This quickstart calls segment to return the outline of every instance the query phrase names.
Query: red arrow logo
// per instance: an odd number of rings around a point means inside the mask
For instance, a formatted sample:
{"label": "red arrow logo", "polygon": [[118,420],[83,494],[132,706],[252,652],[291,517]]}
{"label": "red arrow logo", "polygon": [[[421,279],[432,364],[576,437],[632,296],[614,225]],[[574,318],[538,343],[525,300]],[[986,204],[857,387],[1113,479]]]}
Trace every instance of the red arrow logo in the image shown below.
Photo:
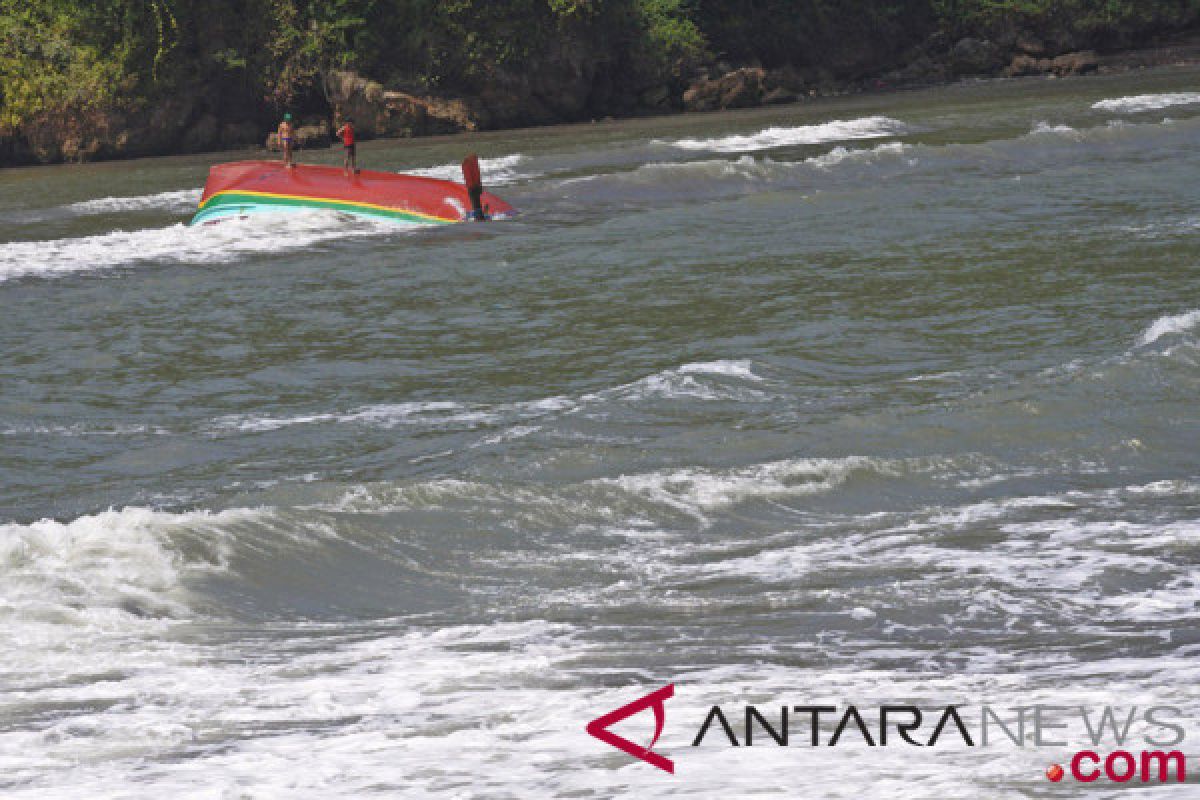
{"label": "red arrow logo", "polygon": [[[586,728],[589,734],[622,751],[669,773],[674,774],[674,765],[672,761],[652,751],[664,728],[665,722],[665,701],[674,696],[674,684],[663,687],[635,701],[591,721]],[[649,745],[644,748],[608,730],[611,726],[648,708],[652,708],[655,719],[655,734]]]}

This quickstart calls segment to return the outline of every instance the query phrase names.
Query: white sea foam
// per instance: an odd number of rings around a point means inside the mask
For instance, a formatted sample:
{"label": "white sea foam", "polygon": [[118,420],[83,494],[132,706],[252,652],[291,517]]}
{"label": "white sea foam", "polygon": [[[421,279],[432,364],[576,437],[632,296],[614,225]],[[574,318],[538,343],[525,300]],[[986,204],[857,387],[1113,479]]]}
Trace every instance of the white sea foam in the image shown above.
{"label": "white sea foam", "polygon": [[[1091,745],[1077,708],[1179,705],[1194,720],[1199,669],[1194,650],[1139,646],[1157,627],[1185,630],[1200,600],[1200,583],[1190,565],[1200,530],[1194,520],[1120,522],[1125,505],[1196,497],[1195,482],[1157,481],[1133,486],[997,499],[955,507],[869,513],[766,535],[703,537],[610,520],[604,537],[556,525],[564,541],[538,541],[529,554],[482,548],[480,570],[514,579],[508,568],[592,569],[585,583],[555,578],[540,587],[515,579],[481,611],[498,619],[481,625],[373,619],[370,623],[281,621],[211,641],[202,627],[185,635],[112,636],[105,629],[47,644],[27,636],[21,648],[1,651],[0,754],[6,798],[154,796],[359,797],[373,793],[440,798],[461,796],[550,798],[597,792],[620,799],[786,794],[803,773],[806,792],[835,800],[872,800],[913,795],[980,800],[1008,791],[1035,795],[1045,785],[1044,766]],[[877,731],[879,705],[909,702],[933,711],[954,703],[974,733],[985,703],[1009,720],[1019,706],[1050,705],[1064,747],[966,746],[952,731],[937,748],[870,747],[852,727],[837,748],[804,746],[806,729],[793,723],[791,747],[733,748],[715,725],[698,748],[691,743],[712,705],[721,705],[742,739],[741,710],[747,703],[776,716],[780,705],[803,704],[857,705]],[[585,735],[585,722],[669,682],[676,685],[657,750],[676,761],[676,776],[667,776]],[[157,596],[187,582],[174,541],[162,535],[176,526],[231,527],[225,515],[160,515],[140,510],[107,531],[110,536],[148,518],[151,566],[130,571]],[[479,500],[477,508],[529,498],[477,483],[445,480],[427,490]],[[745,630],[718,621],[719,648],[678,620],[716,621],[720,602],[758,616]],[[770,485],[790,470],[803,481],[827,470],[798,461],[763,465]],[[630,630],[593,612],[596,603],[610,601],[645,623]],[[637,742],[649,739],[653,720],[642,714],[619,731]],[[735,483],[755,468],[693,471]],[[796,635],[770,634],[787,612],[795,612]],[[546,507],[562,504],[559,497],[532,486],[526,493]],[[1091,649],[1087,659],[1075,659],[1070,640],[1081,634]],[[1117,576],[1131,573],[1147,588],[1131,591]],[[1133,742],[1157,731],[1138,719]],[[106,537],[91,536],[84,548],[112,548]],[[1096,644],[1122,636],[1107,659]],[[831,714],[820,727],[826,743],[836,722]],[[687,486],[663,490],[690,501]],[[549,618],[521,619],[528,607]],[[1033,631],[1030,647],[1010,644]],[[1078,626],[1053,628],[1065,616]],[[575,594],[555,596],[565,582]]]}
{"label": "white sea foam", "polygon": [[1138,344],[1144,346],[1152,344],[1165,337],[1188,333],[1194,330],[1200,323],[1200,310],[1194,310],[1181,314],[1161,317],[1155,321],[1144,331],[1139,340]]}
{"label": "white sea foam", "polygon": [[1065,124],[1053,124],[1043,121],[1039,121],[1031,128],[1030,135],[1051,135],[1064,136],[1072,138],[1080,138],[1081,132],[1077,129]]}
{"label": "white sea foam", "polygon": [[360,422],[385,427],[392,427],[423,422],[478,422],[483,420],[482,412],[472,411],[462,404],[436,401],[401,403],[363,407],[352,411],[305,414],[282,417],[274,417],[255,415],[231,415],[213,420],[212,428],[216,431],[234,431],[254,433],[268,432],[299,425]]}
{"label": "white sea foam", "polygon": [[584,395],[578,399],[581,405],[615,401],[634,402],[650,399],[684,399],[711,401],[731,401],[750,402],[765,400],[769,395],[760,387],[765,381],[753,371],[752,364],[744,360],[722,360],[720,361],[691,363],[656,373],[631,383]]}
{"label": "white sea foam", "polygon": [[[794,794],[798,774],[807,795],[839,800],[921,797],[980,800],[1008,792],[1035,794],[1046,785],[1045,765],[1092,744],[1078,711],[1182,704],[1190,718],[1194,702],[1188,691],[1200,672],[1187,654],[1077,663],[1011,661],[989,647],[949,652],[963,667],[895,670],[870,665],[868,658],[920,660],[923,648],[895,646],[856,651],[858,664],[829,663],[837,649],[797,641],[791,664],[775,663],[771,651],[730,666],[669,662],[673,640],[655,640],[656,668],[634,672],[610,665],[637,645],[615,645],[574,626],[534,621],[367,634],[354,628],[310,626],[293,644],[255,641],[211,653],[198,647],[147,646],[137,652],[145,665],[106,682],[94,698],[39,688],[20,700],[50,703],[86,697],[68,718],[0,731],[0,762],[8,766],[6,798],[93,797],[141,796],[354,798],[382,792],[399,797],[558,797],[596,794],[618,799]],[[834,704],[840,714],[826,714],[818,728],[824,746],[847,705],[859,707],[871,731],[878,730],[878,708],[908,702],[928,711],[917,737],[929,737],[941,709],[953,702],[977,741],[983,704],[1010,720],[1018,707],[1048,706],[1047,722],[1065,721],[1054,733],[1067,744],[1056,748],[1011,745],[994,729],[991,747],[969,747],[952,729],[935,748],[869,746],[851,725],[838,747],[805,747],[807,728],[793,722],[793,746],[733,747],[715,725],[697,747],[691,744],[712,705],[722,706],[742,741],[741,708],[750,703],[775,720],[778,707],[806,703]],[[655,751],[674,760],[676,774],[670,777],[584,734],[584,723],[668,683],[676,686]],[[644,713],[617,727],[631,741],[648,741],[654,722]],[[1135,742],[1158,730],[1138,718],[1131,731]]]}
{"label": "white sea foam", "polygon": [[662,190],[664,186],[671,186],[673,192],[694,184],[711,191],[713,182],[753,184],[800,180],[810,177],[812,169],[828,172],[840,167],[870,164],[886,160],[895,160],[910,167],[918,165],[918,160],[909,154],[915,148],[898,142],[890,142],[871,148],[850,148],[839,146],[827,153],[797,162],[775,160],[767,156],[742,155],[735,158],[716,158],[688,161],[655,161],[625,171],[568,178],[559,185],[579,184],[600,182],[643,186],[653,190]]}
{"label": "white sea foam", "polygon": [[697,514],[729,506],[748,499],[795,496],[829,491],[844,482],[856,471],[864,470],[891,471],[888,463],[864,457],[851,456],[843,458],[814,458],[792,459],[723,470],[692,468],[661,471],[601,480],[597,483],[614,485],[662,504]]}
{"label": "white sea foam", "polygon": [[566,180],[564,184],[589,182],[599,180],[614,180],[657,187],[667,183],[677,184],[695,180],[706,181],[733,178],[747,180],[767,180],[780,171],[793,169],[792,165],[775,162],[769,159],[757,159],[749,155],[744,155],[736,159],[709,159],[701,161],[667,162],[653,162],[639,166],[631,171],[611,174],[585,176]]}
{"label": "white sea foam", "polygon": [[1127,96],[1102,100],[1093,104],[1092,108],[1097,110],[1122,113],[1137,113],[1162,109],[1177,106],[1200,104],[1200,93],[1168,93]]}
{"label": "white sea foam", "polygon": [[546,414],[573,408],[575,404],[567,398],[551,397],[525,403],[502,404],[495,406],[471,405],[448,401],[406,402],[365,406],[343,412],[327,412],[287,416],[231,415],[215,419],[210,426],[213,432],[233,431],[254,433],[268,432],[299,425],[328,424],[355,424],[386,429],[405,426],[448,427],[474,428],[507,420],[530,419]]}
{"label": "white sea foam", "polygon": [[575,411],[597,404],[613,402],[636,402],[649,399],[737,400],[746,401],[768,397],[762,390],[744,384],[764,384],[764,379],[754,373],[751,362],[744,360],[721,360],[686,364],[650,375],[637,381],[577,397],[553,396],[529,401],[491,405],[443,401],[405,402],[369,405],[347,410],[307,413],[288,416],[230,415],[212,420],[209,431],[218,434],[228,431],[257,433],[273,431],[297,425],[354,424],[385,429],[406,426],[473,428],[508,423],[523,423],[546,415]]}
{"label": "white sea foam", "polygon": [[[825,154],[806,159],[806,163],[821,169],[829,169],[847,163],[862,163],[876,160],[884,156],[899,156],[904,155],[912,151],[913,147],[900,142],[889,142],[869,149],[837,147]],[[911,166],[917,163],[916,158],[910,158],[907,163]]]}
{"label": "white sea foam", "polygon": [[751,362],[747,360],[718,360],[720,361],[691,363],[681,366],[677,371],[682,374],[702,374],[727,376],[754,382],[762,382],[762,378],[753,372]]}
{"label": "white sea foam", "polygon": [[[29,633],[29,623],[60,622],[108,626],[137,617],[177,617],[187,615],[184,578],[190,571],[215,569],[224,559],[224,541],[215,533],[228,523],[256,518],[266,512],[243,509],[218,513],[200,512],[172,513],[133,507],[80,517],[65,523],[47,519],[29,524],[0,524],[0,618],[6,619],[5,632],[20,641]],[[188,533],[199,534],[203,540],[198,561],[185,559],[172,543],[171,536]]]}
{"label": "white sea foam", "polygon": [[167,227],[114,232],[86,237],[0,244],[0,282],[28,276],[50,276],[115,268],[147,262],[201,264],[228,263],[256,253],[270,254],[306,248],[321,242],[349,237],[393,234],[406,229],[383,221],[347,217],[335,213],[302,211],[279,215],[259,215],[245,219],[230,219],[215,225],[189,226],[178,224]]}
{"label": "white sea foam", "polygon": [[[540,176],[544,173],[534,170],[522,169],[530,160],[519,153],[495,158],[480,158],[480,169],[485,186],[496,186],[507,185],[529,180]],[[446,164],[432,167],[404,170],[404,174],[428,177],[457,182],[463,181],[461,164]]]}
{"label": "white sea foam", "polygon": [[165,427],[140,424],[115,424],[105,427],[77,423],[69,425],[49,424],[19,424],[0,427],[0,436],[19,436],[48,435],[68,437],[75,437],[157,435],[167,435],[171,431]]}
{"label": "white sea foam", "polygon": [[896,136],[910,132],[910,128],[903,122],[885,116],[872,116],[849,120],[836,120],[820,124],[790,127],[772,127],[750,134],[737,134],[702,139],[688,138],[658,143],[685,150],[732,153],[757,151],[781,147]]}
{"label": "white sea foam", "polygon": [[138,211],[158,210],[184,213],[190,211],[194,211],[203,193],[198,189],[186,189],[135,196],[116,196],[92,199],[70,204],[64,207],[69,211],[79,215],[86,215]]}

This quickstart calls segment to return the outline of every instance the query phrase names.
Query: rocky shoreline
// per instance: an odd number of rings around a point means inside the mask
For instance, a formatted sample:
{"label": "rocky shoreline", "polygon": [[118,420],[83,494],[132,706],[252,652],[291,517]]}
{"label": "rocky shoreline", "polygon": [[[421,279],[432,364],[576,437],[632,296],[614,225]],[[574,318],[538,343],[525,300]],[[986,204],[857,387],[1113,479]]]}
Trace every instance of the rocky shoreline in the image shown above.
{"label": "rocky shoreline", "polygon": [[[1053,78],[1118,72],[1143,68],[1200,64],[1200,33],[1143,47],[1105,52],[1074,48],[1070,38],[1045,40],[1022,30],[993,38],[967,36],[951,41],[940,33],[906,55],[898,65],[846,78],[822,67],[764,67],[759,64],[711,63],[676,85],[631,87],[625,97],[613,97],[607,117],[627,117],[734,109],[807,102],[822,97],[946,85],[962,80],[1005,78]],[[555,80],[531,81],[528,77],[501,74],[480,93],[457,96],[438,95],[381,83],[349,71],[332,72],[327,81],[329,112],[301,115],[297,132],[300,148],[328,147],[332,142],[331,116],[337,114],[354,118],[359,139],[414,137],[593,120],[594,105],[581,101],[599,77],[581,61],[566,66]],[[211,97],[174,97],[139,111],[98,110],[84,117],[47,115],[15,132],[0,133],[0,166],[117,159],[237,149],[253,146],[278,149],[270,119],[224,119],[209,109],[221,107]]]}

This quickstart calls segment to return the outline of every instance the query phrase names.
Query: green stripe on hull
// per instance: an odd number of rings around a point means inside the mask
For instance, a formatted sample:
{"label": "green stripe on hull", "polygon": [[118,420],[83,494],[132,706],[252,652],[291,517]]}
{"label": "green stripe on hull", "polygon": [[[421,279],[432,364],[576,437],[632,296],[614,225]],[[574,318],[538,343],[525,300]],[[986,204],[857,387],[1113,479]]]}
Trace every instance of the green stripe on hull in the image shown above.
{"label": "green stripe on hull", "polygon": [[373,207],[349,202],[316,198],[291,198],[241,194],[230,192],[217,195],[209,199],[194,216],[190,224],[196,224],[255,213],[268,212],[312,210],[326,210],[378,219],[384,219],[401,224],[418,225],[452,224],[458,220],[439,219],[404,210]]}

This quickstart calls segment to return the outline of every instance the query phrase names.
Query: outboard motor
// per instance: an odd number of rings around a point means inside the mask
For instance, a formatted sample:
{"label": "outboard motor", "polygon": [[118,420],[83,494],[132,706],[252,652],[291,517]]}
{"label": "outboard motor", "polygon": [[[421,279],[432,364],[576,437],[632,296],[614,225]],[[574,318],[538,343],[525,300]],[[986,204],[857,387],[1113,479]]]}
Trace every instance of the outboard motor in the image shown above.
{"label": "outboard motor", "polygon": [[483,187],[480,167],[478,158],[476,154],[470,154],[462,164],[462,171],[472,209],[468,218],[475,221],[487,221],[489,217],[482,203]]}

